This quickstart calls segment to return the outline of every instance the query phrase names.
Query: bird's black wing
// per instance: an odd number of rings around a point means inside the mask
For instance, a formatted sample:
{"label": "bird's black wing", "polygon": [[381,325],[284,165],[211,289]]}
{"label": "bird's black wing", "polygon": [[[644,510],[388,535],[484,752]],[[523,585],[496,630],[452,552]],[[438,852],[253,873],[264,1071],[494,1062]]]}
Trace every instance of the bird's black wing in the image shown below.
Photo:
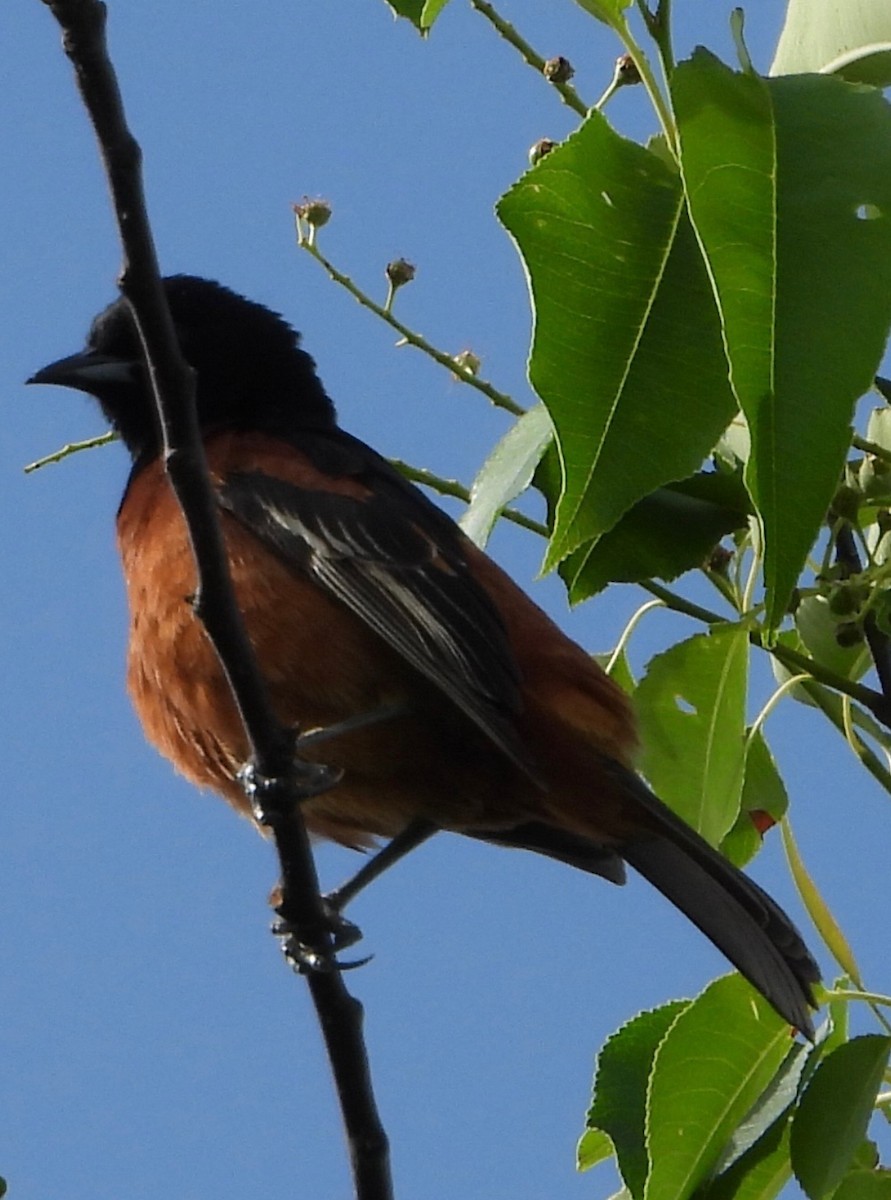
{"label": "bird's black wing", "polygon": [[364,473],[374,485],[368,499],[356,499],[335,491],[309,490],[258,471],[230,474],[219,490],[220,504],[285,562],[341,602],[455,704],[517,765],[534,777],[534,769],[518,739],[512,719],[520,707],[519,676],[502,620],[487,594],[470,573],[461,552],[461,536],[452,522],[367,448],[350,438],[343,448],[349,451],[365,450]]}

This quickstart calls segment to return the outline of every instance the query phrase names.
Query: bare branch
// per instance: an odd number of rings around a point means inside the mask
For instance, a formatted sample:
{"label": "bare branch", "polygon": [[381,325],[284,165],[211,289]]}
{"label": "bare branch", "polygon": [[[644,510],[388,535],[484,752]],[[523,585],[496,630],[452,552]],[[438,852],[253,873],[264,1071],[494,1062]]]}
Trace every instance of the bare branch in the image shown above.
{"label": "bare branch", "polygon": [[333,785],[338,773],[324,766],[299,761],[294,754],[297,730],[283,728],[275,715],[243,625],[230,578],[215,496],[209,478],[195,411],[193,373],[181,355],[163,290],[142,187],[140,149],[127,125],[115,72],[109,59],[105,39],[106,6],[98,0],[43,0],[62,28],[64,48],[73,65],[81,94],[98,138],[123,246],[120,288],[134,314],[156,400],[163,436],[165,467],[184,514],[195,557],[198,583],[195,611],[204,624],[229,681],[252,750],[247,774],[257,815],[271,827],[280,857],[283,901],[278,909],[298,941],[309,951],[302,963],[328,1049],[350,1146],[356,1194],[359,1200],[389,1200],[392,1196],[387,1141],[376,1110],[362,1032],[362,1006],[347,992],[338,965],[306,832],[299,814],[300,801]]}

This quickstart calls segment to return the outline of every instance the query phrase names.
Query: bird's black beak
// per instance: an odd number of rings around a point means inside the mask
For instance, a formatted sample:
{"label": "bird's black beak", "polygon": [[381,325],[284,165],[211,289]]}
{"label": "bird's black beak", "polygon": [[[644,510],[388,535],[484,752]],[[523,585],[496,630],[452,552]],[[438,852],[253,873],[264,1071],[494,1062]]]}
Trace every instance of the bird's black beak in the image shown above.
{"label": "bird's black beak", "polygon": [[132,384],[137,378],[138,363],[87,350],[55,361],[38,371],[27,380],[26,384],[50,384],[77,389],[93,395],[110,385]]}

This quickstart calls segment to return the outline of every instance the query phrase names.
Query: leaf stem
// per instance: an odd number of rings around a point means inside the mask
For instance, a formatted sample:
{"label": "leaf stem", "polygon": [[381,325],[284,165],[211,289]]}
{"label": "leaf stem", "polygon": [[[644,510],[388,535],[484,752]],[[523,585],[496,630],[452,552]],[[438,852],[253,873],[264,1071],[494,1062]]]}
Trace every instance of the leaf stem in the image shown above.
{"label": "leaf stem", "polygon": [[604,669],[608,676],[612,673],[634,630],[642,618],[649,612],[655,609],[664,607],[664,602],[658,599],[654,599],[645,603],[634,612],[624,628],[616,645]]}
{"label": "leaf stem", "polygon": [[655,11],[650,9],[645,0],[638,0],[638,6],[648,32],[659,49],[665,75],[669,76],[674,66],[674,57],[671,38],[671,0],[659,0]]}
{"label": "leaf stem", "polygon": [[724,624],[727,618],[687,600],[679,594],[674,592],[653,580],[640,581],[639,586],[662,601],[665,606],[672,610],[708,624]]}
{"label": "leaf stem", "polygon": [[754,720],[747,733],[746,741],[751,742],[755,735],[763,725],[782,697],[792,690],[799,684],[807,681],[811,678],[809,674],[799,674],[791,676],[776,688]]}
{"label": "leaf stem", "polygon": [[827,989],[825,995],[826,1001],[837,1000],[862,1000],[868,1003],[887,1007],[891,1007],[891,997],[883,994],[860,990],[836,989]]}
{"label": "leaf stem", "polygon": [[352,295],[358,303],[372,312],[396,331],[405,342],[420,350],[449,371],[460,381],[469,385],[484,394],[494,406],[505,410],[517,416],[522,415],[526,410],[509,396],[499,391],[491,384],[475,375],[470,369],[459,363],[451,356],[435,347],[421,335],[405,325],[383,306],[374,301],[346,275],[340,271],[319,251],[318,247],[304,236],[298,223],[298,246],[318,261],[332,279]]}
{"label": "leaf stem", "polygon": [[[484,0],[470,0],[471,6],[489,21],[499,34],[503,38],[516,49],[526,63],[544,78],[545,59],[535,51],[531,45],[522,38],[513,25],[500,15],[492,4]],[[588,114],[589,108],[581,99],[575,89],[568,83],[562,83],[551,80],[551,85],[558,93],[565,104],[584,119]]]}

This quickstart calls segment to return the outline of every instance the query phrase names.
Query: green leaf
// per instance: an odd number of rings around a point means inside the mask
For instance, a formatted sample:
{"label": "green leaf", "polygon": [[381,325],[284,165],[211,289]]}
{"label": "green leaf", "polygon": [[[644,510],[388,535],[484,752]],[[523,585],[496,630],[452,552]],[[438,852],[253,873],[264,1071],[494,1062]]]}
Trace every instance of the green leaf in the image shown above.
{"label": "green leaf", "polygon": [[783,843],[793,880],[809,915],[824,942],[841,968],[854,982],[859,989],[864,989],[864,983],[852,949],[839,925],[805,866],[799,852],[788,819],[784,818],[781,824]]}
{"label": "green leaf", "polygon": [[749,645],[746,630],[736,627],[720,627],[709,634],[698,634],[652,659],[634,695],[644,749],[640,765],[657,794],[713,845],[718,845],[736,820],[740,804],[746,748],[745,733],[745,706]]}
{"label": "green leaf", "polygon": [[608,1136],[614,1146],[621,1175],[635,1200],[642,1197],[649,1164],[645,1143],[645,1121],[647,1088],[654,1056],[659,1045],[674,1021],[690,1002],[674,1001],[654,1010],[639,1014],[608,1039],[598,1055],[592,1103],[586,1119],[588,1130],[598,1129]]}
{"label": "green leaf", "polygon": [[812,72],[837,72],[852,81],[883,87],[891,86],[891,9],[885,0],[801,0],[789,0],[785,22],[770,71],[771,76]]}
{"label": "green leaf", "polygon": [[596,112],[567,140],[527,173],[499,202],[498,215],[515,240],[527,269],[536,317],[529,378],[552,416],[564,474],[564,488],[546,568],[612,527],[634,503],[664,485],[696,472],[735,412],[715,303],[685,207],[677,174],[655,154],[617,135]]}
{"label": "green leaf", "polygon": [[794,1172],[810,1200],[820,1200],[832,1194],[845,1175],[864,1137],[891,1050],[891,1037],[866,1034],[840,1046],[821,1062],[804,1093],[792,1124],[791,1155]]}
{"label": "green leaf", "polygon": [[795,624],[806,652],[821,664],[840,675],[853,680],[859,680],[872,665],[868,648],[861,644],[849,647],[840,646],[835,635],[840,623],[832,617],[827,596],[806,596],[798,606],[795,613]]}
{"label": "green leaf", "polygon": [[876,1170],[855,1170],[846,1175],[838,1189],[834,1194],[833,1200],[891,1200],[891,1170],[880,1169]]}
{"label": "green leaf", "polygon": [[544,406],[539,403],[516,420],[488,457],[472,485],[470,503],[459,523],[467,536],[481,548],[485,547],[494,525],[503,508],[528,487],[542,457],[553,438],[553,430],[550,418]]}
{"label": "green leaf", "polygon": [[803,1079],[809,1078],[825,1048],[825,1043],[814,1048],[795,1043],[772,1081],[734,1134],[723,1157],[719,1175],[704,1189],[701,1200],[771,1200],[778,1195],[792,1174],[789,1145],[793,1106]]}
{"label": "green leaf", "polygon": [[431,28],[437,18],[448,2],[448,0],[427,0],[423,5],[421,17],[421,28],[426,32]]}
{"label": "green leaf", "polygon": [[788,796],[774,759],[760,728],[755,734],[747,739],[744,780],[739,815],[734,825],[721,844],[721,851],[737,866],[743,866],[760,850],[765,822],[778,823],[788,809]]}
{"label": "green leaf", "polygon": [[678,1016],[656,1053],[648,1100],[647,1141],[652,1164],[644,1200],[684,1200],[713,1175],[729,1139],[773,1079],[789,1051],[789,1030],[767,1003],[737,974],[716,980]]}
{"label": "green leaf", "polygon": [[386,0],[387,4],[397,17],[409,19],[422,35],[426,36],[435,21],[449,0]]}
{"label": "green leaf", "polygon": [[751,505],[739,475],[725,472],[704,472],[660,489],[639,501],[621,517],[617,525],[593,543],[574,552],[560,565],[560,575],[568,585],[570,602],[576,603],[588,598],[612,582],[635,582],[652,577],[670,581],[686,571],[699,567],[723,536],[746,526]]}
{"label": "green leaf", "polygon": [[679,63],[671,78],[671,91],[680,140],[680,163],[691,217],[707,261],[721,312],[732,386],[745,413],[773,390],[774,317],[776,262],[775,227],[775,176],[776,160],[771,102],[765,82],[753,74],[735,73],[701,47],[689,61]]}
{"label": "green leaf", "polygon": [[411,21],[419,31],[422,30],[422,17],[425,4],[425,0],[386,0],[387,4],[396,16],[405,18]]}
{"label": "green leaf", "polygon": [[787,1113],[775,1122],[749,1150],[727,1170],[705,1187],[700,1200],[775,1200],[792,1175],[789,1149],[791,1113]]}
{"label": "green leaf", "polygon": [[820,1053],[808,1045],[794,1042],[775,1076],[735,1131],[723,1153],[719,1168],[723,1172],[750,1151],[791,1107],[795,1102],[802,1079],[810,1060]]}
{"label": "green leaf", "polygon": [[624,648],[614,660],[614,653],[596,654],[592,656],[599,664],[622,689],[627,695],[632,695],[636,687],[636,683]]}
{"label": "green leaf", "polygon": [[612,1141],[608,1135],[598,1128],[588,1128],[580,1138],[577,1149],[577,1170],[583,1173],[614,1155],[614,1147]]}
{"label": "green leaf", "polygon": [[576,0],[580,7],[599,20],[617,31],[625,28],[627,24],[624,13],[634,0]]}
{"label": "green leaf", "polygon": [[854,403],[870,386],[882,354],[891,315],[891,109],[878,93],[828,77],[766,79],[735,73],[703,50],[674,72],[672,92],[679,127],[682,170],[690,211],[720,307],[732,383],[749,425],[752,443],[746,480],[765,527],[765,577],[769,623],[778,625],[837,484],[848,445]]}
{"label": "green leaf", "polygon": [[768,532],[765,577],[771,598],[769,618],[778,623],[836,486],[850,436],[850,423],[856,399],[869,389],[884,350],[891,312],[891,109],[879,93],[824,76],[778,78],[769,82],[777,139],[777,265],[775,390],[749,418],[753,444],[748,481]]}

